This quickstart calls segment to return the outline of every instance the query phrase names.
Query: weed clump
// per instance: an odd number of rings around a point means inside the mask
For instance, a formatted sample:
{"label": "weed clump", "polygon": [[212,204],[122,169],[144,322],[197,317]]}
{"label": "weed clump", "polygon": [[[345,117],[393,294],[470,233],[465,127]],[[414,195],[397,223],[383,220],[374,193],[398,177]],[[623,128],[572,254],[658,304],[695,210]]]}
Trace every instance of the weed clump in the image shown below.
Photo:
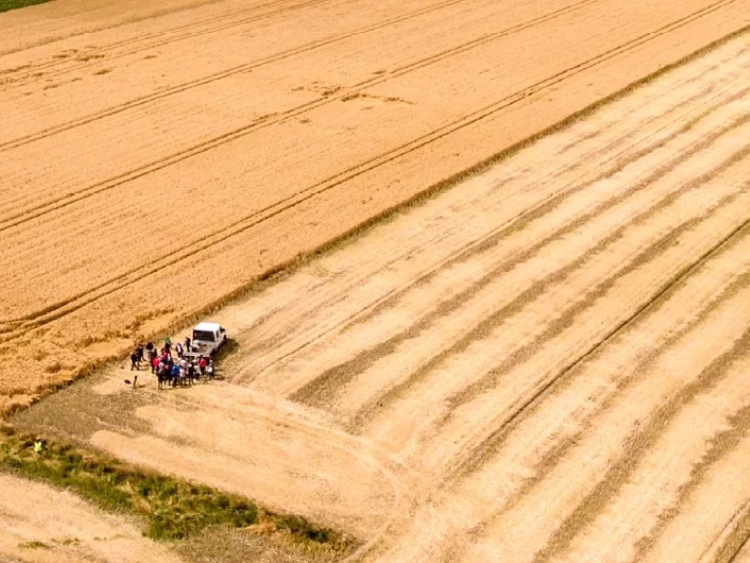
{"label": "weed clump", "polygon": [[0,0],[0,12],[4,12],[10,10],[43,3],[50,1],[48,0]]}

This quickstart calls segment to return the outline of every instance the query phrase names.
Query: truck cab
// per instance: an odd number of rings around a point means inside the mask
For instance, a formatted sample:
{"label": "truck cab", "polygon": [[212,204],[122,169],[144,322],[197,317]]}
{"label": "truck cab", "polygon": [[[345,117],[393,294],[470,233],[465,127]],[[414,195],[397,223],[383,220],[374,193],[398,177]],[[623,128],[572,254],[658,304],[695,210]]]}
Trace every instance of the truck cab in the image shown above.
{"label": "truck cab", "polygon": [[212,355],[223,345],[226,340],[226,331],[221,325],[211,322],[202,322],[194,326],[192,333],[191,349],[185,351],[185,355],[194,356],[208,356]]}

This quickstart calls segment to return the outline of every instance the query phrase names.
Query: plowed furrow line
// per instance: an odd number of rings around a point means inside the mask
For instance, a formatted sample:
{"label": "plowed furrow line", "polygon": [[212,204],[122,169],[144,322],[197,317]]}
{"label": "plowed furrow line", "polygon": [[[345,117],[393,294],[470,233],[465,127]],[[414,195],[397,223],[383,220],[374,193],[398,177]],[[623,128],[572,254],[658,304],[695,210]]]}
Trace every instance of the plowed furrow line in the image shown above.
{"label": "plowed furrow line", "polygon": [[[653,188],[644,194],[642,198],[629,201],[623,197],[619,207],[610,207],[612,219],[605,215],[598,218],[598,234],[590,234],[585,229],[578,234],[582,241],[570,246],[580,248],[581,255],[570,257],[570,262],[556,263],[554,269],[549,270],[549,265],[540,267],[532,261],[524,266],[539,276],[525,274],[523,269],[517,272],[518,279],[529,279],[528,284],[519,286],[510,281],[505,285],[490,286],[485,292],[487,296],[479,310],[484,313],[475,322],[465,325],[471,328],[461,330],[465,323],[445,321],[459,329],[445,327],[437,333],[449,335],[462,334],[453,342],[436,342],[434,348],[424,343],[424,350],[429,354],[433,349],[442,351],[415,369],[407,371],[408,377],[393,387],[381,389],[381,394],[372,399],[370,407],[377,405],[381,408],[396,400],[409,389],[426,377],[447,358],[466,351],[472,343],[508,316],[522,308],[525,304],[538,298],[574,273],[591,259],[621,239],[630,226],[629,222],[641,223],[650,219],[674,202],[676,197],[687,195],[686,186],[677,181],[667,185],[662,193]],[[454,396],[452,400],[458,404],[477,395],[497,376],[505,370],[507,366],[494,370],[483,380],[463,389],[464,397]],[[409,358],[401,358],[405,365],[414,367],[414,363],[419,354],[410,350],[420,349],[413,339],[415,335],[411,334],[402,340],[404,346],[403,351]],[[433,321],[437,321],[454,310],[466,309],[468,301],[458,299],[452,309],[439,308],[435,312]],[[625,271],[626,263],[619,266],[615,263],[610,271],[609,283],[613,283]],[[532,248],[532,253],[544,249],[547,255],[555,255],[549,240],[537,248]],[[357,423],[362,423],[377,412],[366,409],[357,416]],[[654,181],[678,164],[673,161],[649,180]],[[532,258],[533,253],[519,257],[518,263],[509,263],[510,269]],[[715,174],[732,165],[731,159],[715,169]],[[697,190],[702,179],[692,180],[688,185]],[[508,302],[504,304],[498,303],[498,295],[508,295]],[[741,159],[748,153],[747,148],[743,148],[736,156]],[[378,380],[384,383],[390,380],[387,375],[379,375]],[[502,266],[497,272],[491,272],[491,276],[503,274]],[[515,287],[524,287],[524,291],[518,293]],[[386,342],[387,348],[392,348],[394,342]],[[585,222],[592,218],[584,216],[580,221]],[[372,366],[378,358],[377,355],[373,356]],[[494,280],[495,284],[502,284],[502,280]],[[433,338],[425,331],[425,338]],[[466,379],[462,379],[462,385],[467,385]],[[349,364],[350,371],[356,364]],[[550,264],[540,258],[542,264]],[[628,211],[628,204],[633,208]]]}
{"label": "plowed furrow line", "polygon": [[[464,291],[463,278],[469,276],[467,283],[476,281],[475,275],[461,265],[469,259],[482,253],[482,268],[490,269],[503,249],[499,242],[506,239],[511,222],[531,218],[524,213],[541,212],[539,206],[520,212],[530,199],[521,178],[510,177],[501,180],[490,190],[482,189],[483,195],[478,195],[475,204],[482,203],[481,209],[493,209],[502,201],[510,219],[480,236],[474,235],[466,243],[466,223],[451,226],[440,224],[440,229],[461,235],[457,242],[447,239],[442,239],[442,245],[434,246],[432,237],[422,240],[411,238],[400,243],[391,240],[387,256],[396,256],[396,262],[389,260],[385,265],[385,269],[402,259],[404,245],[409,245],[407,252],[413,270],[420,258],[419,253],[432,244],[431,253],[448,245],[457,248],[435,263],[431,263],[405,283],[371,300],[366,307],[346,314],[343,319],[320,333],[320,329],[332,315],[340,315],[344,309],[339,291],[348,298],[357,292],[366,279],[377,275],[383,270],[382,266],[366,271],[380,254],[375,250],[362,252],[372,257],[356,271],[364,273],[345,280],[338,277],[335,291],[325,292],[327,282],[319,280],[315,287],[289,289],[289,293],[309,296],[293,305],[293,309],[299,312],[295,332],[282,328],[280,334],[263,326],[266,320],[275,318],[280,309],[275,308],[261,315],[253,325],[254,343],[250,354],[258,359],[246,370],[256,372],[271,366],[257,367],[267,351],[272,356],[271,363],[279,362],[346,325],[368,324],[380,315],[398,307],[400,302],[416,287],[420,288],[419,295],[424,294],[422,289],[433,283],[441,283],[434,278],[451,277],[450,286],[446,286],[443,293],[457,293],[457,287]],[[664,146],[665,141],[688,132],[713,111],[745,95],[750,89],[731,96],[723,92],[707,100],[703,88],[699,92],[669,109],[676,110],[688,107],[684,113],[667,111],[648,121],[632,124],[610,141],[607,150],[617,150],[616,154],[603,160],[605,165],[617,159],[616,167],[600,174],[592,180],[583,182],[579,161],[570,159],[562,170],[558,170],[538,182],[538,193],[557,193],[560,184],[569,190],[571,186],[583,186],[572,191],[580,201],[583,187],[612,176],[634,160],[623,147],[632,137],[633,131],[664,119],[669,122],[647,137],[635,142],[641,144],[648,140],[651,144],[641,147],[635,158],[650,154]],[[431,302],[414,306],[410,316],[416,319],[431,308]],[[515,196],[523,197],[524,202],[518,206],[520,215],[513,212]],[[299,326],[310,324],[309,331],[317,331],[314,335],[300,331]],[[606,132],[614,122],[601,127],[603,137],[610,136]],[[685,154],[688,147],[678,147],[674,153]],[[676,123],[686,123],[675,132],[671,131]],[[703,140],[712,137],[713,133],[700,133]],[[425,226],[424,231],[432,233],[439,229]],[[368,298],[364,296],[353,301],[367,302]],[[515,193],[509,190],[512,183],[517,185]],[[483,219],[474,212],[477,222],[482,223]],[[701,99],[699,108],[690,104]],[[702,110],[698,117],[691,115],[698,109]],[[460,201],[468,209],[472,202]],[[378,339],[386,340],[392,337],[392,333]],[[551,205],[554,200],[550,195],[546,205]],[[660,135],[665,135],[658,143],[653,141]],[[546,163],[551,158],[546,153],[543,158]],[[544,216],[545,225],[549,224],[550,217]],[[281,350],[287,345],[295,347],[285,351]],[[541,161],[529,168],[538,169]],[[537,240],[544,239],[546,235],[538,234]],[[263,336],[266,331],[272,344]],[[602,151],[598,151],[598,158],[603,159]],[[281,307],[288,310],[286,301]],[[357,260],[357,256],[351,256],[350,260]],[[329,351],[336,347],[326,346]],[[714,98],[722,99],[717,104]],[[345,284],[347,289],[338,289]],[[565,177],[573,171],[572,177]],[[703,106],[711,106],[707,111]]]}
{"label": "plowed furrow line", "polygon": [[[344,183],[428,145],[444,137],[489,117],[536,93],[566,80],[573,76],[638,47],[658,37],[676,30],[732,3],[737,0],[720,0],[720,1],[649,33],[645,34],[566,69],[500,100],[463,116],[409,142],[345,170],[279,201],[276,205],[282,212]],[[342,93],[281,112],[270,118],[262,118],[250,124],[120,175],[44,204],[20,215],[13,216],[3,221],[0,232],[117,187],[121,185],[248,135],[260,129],[271,126],[337,100],[350,94]],[[368,87],[392,79],[400,74],[394,73],[382,78],[375,78],[368,82]],[[432,62],[415,64],[400,73],[405,74]],[[247,221],[267,210],[263,209],[239,221]],[[363,88],[354,88],[355,93]]]}
{"label": "plowed furrow line", "polygon": [[[475,251],[474,245],[440,264],[441,270],[406,285],[415,291],[402,304],[401,310],[394,301],[383,312],[395,311],[396,317],[405,321],[395,325],[373,317],[372,312],[366,312],[366,319],[354,319],[346,314],[336,327],[346,322],[351,326],[335,343],[320,339],[325,332],[315,335],[320,342],[318,347],[311,347],[313,341],[308,332],[294,352],[304,347],[311,348],[306,356],[315,358],[316,365],[325,365],[328,356],[335,364],[294,394],[295,399],[320,405],[336,394],[335,390],[355,377],[366,378],[363,372],[387,354],[392,354],[399,346],[405,346],[407,357],[392,359],[395,364],[390,374],[404,373],[421,355],[414,339],[421,334],[430,339],[426,331],[433,329],[433,323],[442,320],[452,326],[436,332],[448,336],[465,325],[474,326],[482,323],[475,318],[467,323],[456,319],[444,320],[460,309],[462,318],[468,313],[486,319],[488,308],[486,302],[473,312],[466,305],[472,301],[495,300],[499,294],[512,303],[516,291],[500,285],[497,277],[514,269],[554,241],[574,232],[593,218],[597,218],[598,234],[585,234],[577,248],[592,254],[598,251],[592,241],[611,240],[611,230],[636,218],[645,216],[639,206],[664,205],[669,195],[685,187],[674,185],[665,197],[656,190],[649,191],[632,203],[628,199],[723,136],[748,122],[748,115],[716,131],[696,128],[698,121],[689,123],[679,134],[691,133],[690,137],[674,146],[668,145],[669,153],[680,155],[677,159],[667,161],[643,177],[628,171],[624,161],[619,162],[617,168],[599,176],[596,181],[608,179],[618,173],[627,174],[631,183],[626,188],[597,186],[594,182],[585,184],[589,189],[567,199],[549,212],[524,225],[525,232],[515,228],[513,238],[505,231],[481,252]],[[341,299],[341,294],[348,300],[355,287],[343,289],[336,283],[340,295],[325,295],[321,300],[326,309],[316,315],[316,310],[304,312],[313,328],[326,324],[328,318],[346,308]],[[277,391],[279,378],[287,382],[281,389],[293,389],[301,373],[279,373],[276,369],[267,375]],[[273,357],[271,364],[260,365],[260,359],[246,369],[258,376],[290,354]],[[376,341],[378,345],[353,350],[348,341],[366,343]],[[544,267],[533,266],[531,278],[543,279]],[[653,148],[627,162],[632,164],[644,156],[657,154]],[[492,208],[494,201],[477,194],[483,205]],[[456,225],[456,232],[463,238],[462,225]],[[435,293],[447,296],[435,303]],[[509,206],[512,214],[512,200],[506,200],[502,205]],[[276,340],[273,344],[277,350],[283,341]],[[486,273],[477,279],[476,270]],[[338,358],[348,358],[342,363],[336,363]],[[351,400],[342,400],[346,405],[353,405]],[[448,226],[441,226],[448,231],[455,231]],[[440,346],[435,340],[430,348]],[[669,136],[673,144],[676,133]],[[477,300],[480,291],[485,297]],[[519,269],[514,274],[522,277]],[[554,277],[561,275],[559,269]]]}

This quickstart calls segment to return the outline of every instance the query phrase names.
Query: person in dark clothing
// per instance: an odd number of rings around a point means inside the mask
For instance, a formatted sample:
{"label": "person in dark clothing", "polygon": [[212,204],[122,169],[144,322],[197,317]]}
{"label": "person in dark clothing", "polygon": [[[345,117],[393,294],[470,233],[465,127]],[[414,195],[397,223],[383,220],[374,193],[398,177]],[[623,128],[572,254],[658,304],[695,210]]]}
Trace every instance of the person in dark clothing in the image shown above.
{"label": "person in dark clothing", "polygon": [[169,368],[164,364],[160,363],[160,365],[157,377],[158,377],[158,388],[161,389],[163,384],[169,384],[171,374]]}
{"label": "person in dark clothing", "polygon": [[176,387],[178,383],[180,374],[180,369],[178,365],[174,364],[171,369],[172,387]]}
{"label": "person in dark clothing", "polygon": [[134,369],[139,370],[139,366],[138,361],[139,363],[137,352],[134,350],[131,354],[130,358],[131,360],[131,365],[130,369],[131,371]]}

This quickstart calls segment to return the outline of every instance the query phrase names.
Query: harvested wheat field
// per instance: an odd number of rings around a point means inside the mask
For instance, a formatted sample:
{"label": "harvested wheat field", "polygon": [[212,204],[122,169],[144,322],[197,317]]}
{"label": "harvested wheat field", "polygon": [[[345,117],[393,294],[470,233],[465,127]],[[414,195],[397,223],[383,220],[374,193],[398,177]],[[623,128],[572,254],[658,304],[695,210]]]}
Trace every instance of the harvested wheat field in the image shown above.
{"label": "harvested wheat field", "polygon": [[70,381],[103,360],[124,353],[139,336],[155,337],[251,288],[257,280],[485,160],[750,23],[750,0],[674,0],[661,2],[610,0],[499,2],[495,0],[363,0],[213,0],[125,1],[60,0],[0,15],[0,253],[5,268],[0,287],[0,412],[29,404],[41,391]]}
{"label": "harvested wheat field", "polygon": [[139,392],[122,386],[124,364],[54,395],[15,418],[23,427],[56,429],[131,461],[254,497],[268,506],[292,511],[344,531],[361,540],[351,559],[394,561],[723,561],[748,559],[746,543],[750,530],[750,171],[750,37],[745,32],[433,197],[393,216],[263,289],[215,313],[237,342],[223,364],[224,381],[160,392],[150,375]]}

